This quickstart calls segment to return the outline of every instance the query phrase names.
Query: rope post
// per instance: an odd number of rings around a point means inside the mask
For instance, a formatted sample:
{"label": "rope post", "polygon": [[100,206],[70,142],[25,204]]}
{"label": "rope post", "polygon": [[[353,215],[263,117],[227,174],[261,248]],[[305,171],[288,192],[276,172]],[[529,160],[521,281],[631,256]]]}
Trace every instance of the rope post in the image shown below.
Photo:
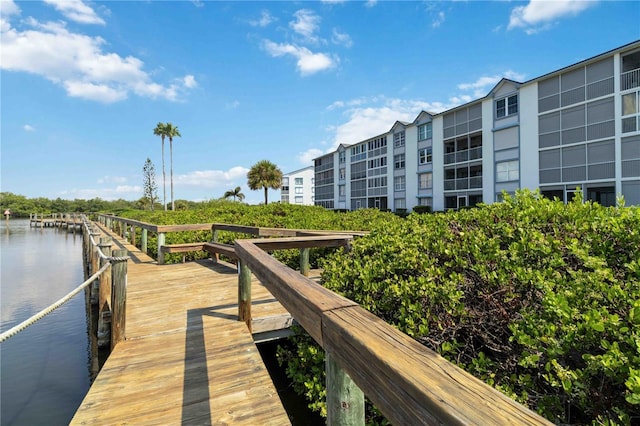
{"label": "rope post", "polygon": [[141,244],[141,251],[146,254],[147,254],[148,234],[148,230],[145,228],[142,229]]}
{"label": "rope post", "polygon": [[114,258],[126,258],[124,259],[111,259],[112,269],[112,287],[111,304],[112,308],[111,329],[111,351],[121,341],[125,340],[126,322],[127,269],[127,250],[114,250],[112,253]]}
{"label": "rope post", "polygon": [[164,264],[165,260],[164,257],[165,259],[164,253],[162,249],[165,244],[165,233],[158,233],[157,236],[157,262],[159,265]]}
{"label": "rope post", "polygon": [[310,276],[309,275],[310,267],[309,260],[310,248],[306,247],[308,248],[301,248],[300,251],[300,273],[306,277]]}
{"label": "rope post", "polygon": [[[112,282],[111,269],[108,269],[100,275],[99,294],[98,329],[97,331],[98,347],[102,348],[109,347],[110,343],[111,304]],[[100,267],[102,268],[105,264],[109,263],[108,257],[110,257],[112,249],[111,237],[101,237],[99,247],[104,257],[100,257]]]}
{"label": "rope post", "polygon": [[357,386],[343,369],[338,365],[329,352],[325,352],[325,359],[326,385],[327,425],[365,425],[365,411],[364,394]]}
{"label": "rope post", "polygon": [[136,246],[136,227],[133,225],[131,225],[130,230],[131,230],[130,237],[130,243],[134,246]]}
{"label": "rope post", "polygon": [[251,272],[248,266],[240,259],[238,259],[238,320],[246,323],[250,333],[252,331],[251,312]]}

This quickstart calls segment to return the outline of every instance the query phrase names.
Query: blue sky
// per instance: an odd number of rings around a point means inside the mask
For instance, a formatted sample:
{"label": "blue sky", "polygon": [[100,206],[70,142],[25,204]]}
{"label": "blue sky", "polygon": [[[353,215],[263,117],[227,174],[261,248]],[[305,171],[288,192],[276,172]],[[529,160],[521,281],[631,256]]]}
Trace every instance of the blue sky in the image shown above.
{"label": "blue sky", "polygon": [[[158,121],[176,124],[183,136],[172,143],[175,198],[198,201],[218,198],[226,191],[240,185],[249,203],[260,203],[263,193],[247,189],[246,174],[251,165],[264,158],[275,163],[286,173],[312,164],[311,159],[343,143],[350,144],[388,131],[396,120],[412,121],[421,110],[438,112],[486,95],[502,76],[522,82],[640,39],[640,2],[630,1],[486,1],[299,1],[295,2],[131,1],[0,1],[1,19],[1,190],[31,197],[138,200],[142,195],[142,170],[147,157],[154,162],[159,191],[162,198],[161,139],[152,133]],[[169,198],[169,142],[164,143],[168,202]],[[270,191],[270,200],[279,199],[278,191]]]}

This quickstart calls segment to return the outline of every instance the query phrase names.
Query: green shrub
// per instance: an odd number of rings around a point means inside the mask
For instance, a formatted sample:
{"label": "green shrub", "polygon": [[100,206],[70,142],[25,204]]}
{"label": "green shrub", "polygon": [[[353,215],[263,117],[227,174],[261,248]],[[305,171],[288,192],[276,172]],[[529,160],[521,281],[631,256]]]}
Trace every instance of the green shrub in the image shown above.
{"label": "green shrub", "polygon": [[[639,208],[609,207],[577,201],[567,204],[542,198],[539,194],[523,191],[498,203],[471,209],[434,215],[411,215],[404,220],[386,221],[383,226],[372,226],[371,235],[355,240],[351,252],[333,254],[323,261],[323,282],[326,287],[342,294],[499,390],[557,423],[588,424],[631,424],[640,418],[640,221]],[[297,338],[295,353],[282,350],[279,358],[288,363],[289,375],[307,394],[314,408],[323,409],[323,380],[317,377],[322,354],[309,339]],[[296,356],[304,356],[304,362],[295,360]]]}

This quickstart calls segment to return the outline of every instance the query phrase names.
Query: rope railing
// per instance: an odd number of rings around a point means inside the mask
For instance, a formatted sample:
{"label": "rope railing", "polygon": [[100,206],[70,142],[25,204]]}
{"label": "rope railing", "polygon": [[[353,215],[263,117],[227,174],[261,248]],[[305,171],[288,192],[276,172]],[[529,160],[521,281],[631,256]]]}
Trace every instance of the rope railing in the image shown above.
{"label": "rope railing", "polygon": [[6,331],[0,334],[0,343],[1,343],[17,334],[46,316],[66,303],[96,279],[112,265],[110,263],[106,263],[102,268],[73,290],[63,297],[48,307],[42,310],[28,319]]}
{"label": "rope railing", "polygon": [[95,241],[93,235],[99,235],[99,231],[94,229],[92,225],[87,219],[85,215],[82,215],[83,225],[87,230],[87,234],[90,240],[90,244],[97,249],[96,251],[100,259],[105,261],[103,266],[76,288],[57,301],[26,320],[8,330],[0,334],[0,343],[4,342],[35,323],[62,306],[70,300],[81,291],[94,282],[105,272],[112,267],[114,262],[126,262],[130,258],[127,256],[108,256],[103,253],[100,247],[100,244]]}

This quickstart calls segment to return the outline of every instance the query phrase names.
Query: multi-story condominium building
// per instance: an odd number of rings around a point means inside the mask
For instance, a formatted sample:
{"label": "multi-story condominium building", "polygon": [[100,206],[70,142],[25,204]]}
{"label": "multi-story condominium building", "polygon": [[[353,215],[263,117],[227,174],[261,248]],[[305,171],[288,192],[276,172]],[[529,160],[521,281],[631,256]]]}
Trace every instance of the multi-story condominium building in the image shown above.
{"label": "multi-story condominium building", "polygon": [[305,168],[294,171],[283,175],[281,189],[281,202],[286,203],[306,205],[313,205],[315,188],[314,183],[314,166],[310,166]]}
{"label": "multi-story condominium building", "polygon": [[440,113],[421,112],[411,123],[397,121],[388,132],[363,141],[340,145],[336,150],[315,159],[316,196],[314,204],[333,209],[355,209],[369,207],[394,210],[403,209],[411,210],[416,205],[430,206],[435,210],[453,209],[501,200],[503,191],[513,194],[518,188],[539,189],[543,195],[570,201],[577,188],[582,190],[584,199],[596,201],[603,205],[615,205],[617,196],[623,195],[627,205],[640,205],[640,40],[523,83],[504,78],[484,97]]}

